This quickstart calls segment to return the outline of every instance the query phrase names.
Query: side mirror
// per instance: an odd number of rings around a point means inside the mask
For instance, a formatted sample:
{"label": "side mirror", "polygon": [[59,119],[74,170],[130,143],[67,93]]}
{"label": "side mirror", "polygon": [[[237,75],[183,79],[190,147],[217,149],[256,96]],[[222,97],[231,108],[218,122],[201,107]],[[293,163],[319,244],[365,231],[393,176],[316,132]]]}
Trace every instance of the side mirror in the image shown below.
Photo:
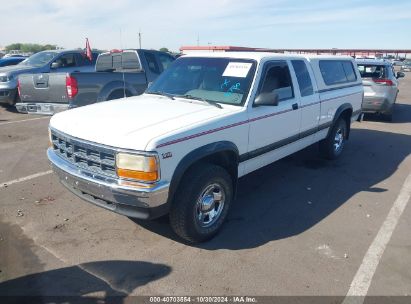
{"label": "side mirror", "polygon": [[396,78],[398,79],[399,78],[405,77],[405,73],[403,72],[397,72]]}
{"label": "side mirror", "polygon": [[54,62],[51,64],[51,68],[54,69],[56,69],[60,67],[60,64],[58,62]]}
{"label": "side mirror", "polygon": [[273,92],[269,92],[267,93],[260,93],[256,98],[254,101],[254,106],[278,106],[279,98],[278,94]]}

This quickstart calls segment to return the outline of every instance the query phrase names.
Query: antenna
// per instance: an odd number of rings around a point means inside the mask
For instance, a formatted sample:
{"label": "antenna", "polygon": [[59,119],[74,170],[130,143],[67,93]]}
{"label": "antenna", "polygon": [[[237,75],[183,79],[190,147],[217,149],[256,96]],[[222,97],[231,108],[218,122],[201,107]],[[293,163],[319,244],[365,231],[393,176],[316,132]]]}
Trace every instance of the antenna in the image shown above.
{"label": "antenna", "polygon": [[120,48],[123,49],[122,34],[122,29],[120,26]]}
{"label": "antenna", "polygon": [[[123,90],[123,97],[126,98],[126,88],[125,79],[125,75],[123,67],[123,52],[120,53],[121,59],[121,68],[122,72]],[[122,33],[122,29],[120,26],[120,45],[122,52],[123,50]]]}
{"label": "antenna", "polygon": [[138,34],[139,38],[139,49],[141,49],[141,45],[142,37],[141,29],[140,29]]}

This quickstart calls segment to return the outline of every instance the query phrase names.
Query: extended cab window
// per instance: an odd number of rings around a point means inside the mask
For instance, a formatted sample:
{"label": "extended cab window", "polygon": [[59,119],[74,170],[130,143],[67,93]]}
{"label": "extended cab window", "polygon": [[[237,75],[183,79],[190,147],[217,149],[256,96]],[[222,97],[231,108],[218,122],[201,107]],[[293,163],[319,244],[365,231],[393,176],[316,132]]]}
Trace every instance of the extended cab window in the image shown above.
{"label": "extended cab window", "polygon": [[288,66],[286,62],[279,62],[277,63],[268,63],[260,91],[260,93],[267,93],[272,92],[277,93],[280,101],[289,99],[294,97],[291,78]]}
{"label": "extended cab window", "polygon": [[313,93],[313,88],[312,83],[307,67],[306,63],[302,60],[292,60],[292,64],[296,75],[302,97],[312,95]]}
{"label": "extended cab window", "polygon": [[97,58],[99,54],[100,53],[93,52],[92,55],[92,61],[91,61],[87,58],[85,53],[82,53],[76,54],[77,60],[79,66],[86,66],[95,65]]}
{"label": "extended cab window", "polygon": [[148,67],[151,72],[156,74],[160,74],[160,69],[157,62],[154,54],[148,52],[144,52],[144,55],[146,59]]}
{"label": "extended cab window", "polygon": [[221,103],[236,105],[243,105],[246,99],[255,73],[256,64],[254,60],[227,58],[180,57],[169,66],[150,87],[146,92],[154,94],[157,93],[166,93],[173,96],[191,99],[197,99]]}
{"label": "extended cab window", "polygon": [[344,60],[346,61],[340,60],[320,60],[319,65],[322,76],[325,84],[330,85],[340,84],[345,83],[352,82],[356,81],[356,75],[354,71],[354,68],[351,61]]}
{"label": "extended cab window", "polygon": [[174,58],[168,55],[163,54],[159,54],[159,59],[162,66],[163,70],[166,70],[170,64],[174,61]]}
{"label": "extended cab window", "polygon": [[79,53],[76,53],[75,56],[75,61],[77,62],[77,66],[83,66],[87,64],[85,63],[89,60],[86,58],[85,57],[85,53],[84,55]]}

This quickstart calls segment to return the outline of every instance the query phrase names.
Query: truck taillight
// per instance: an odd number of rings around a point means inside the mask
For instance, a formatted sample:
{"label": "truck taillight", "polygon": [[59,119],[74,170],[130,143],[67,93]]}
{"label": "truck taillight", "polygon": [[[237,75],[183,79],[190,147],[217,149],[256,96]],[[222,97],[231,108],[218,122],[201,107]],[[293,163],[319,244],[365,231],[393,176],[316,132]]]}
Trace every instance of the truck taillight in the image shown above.
{"label": "truck taillight", "polygon": [[17,88],[19,97],[21,97],[21,88],[19,78],[17,81]]}
{"label": "truck taillight", "polygon": [[66,77],[66,89],[68,98],[70,99],[74,98],[77,94],[78,93],[78,89],[77,80],[72,76],[68,74]]}
{"label": "truck taillight", "polygon": [[387,79],[373,79],[374,82],[381,85],[392,86],[393,86],[393,82],[391,80]]}

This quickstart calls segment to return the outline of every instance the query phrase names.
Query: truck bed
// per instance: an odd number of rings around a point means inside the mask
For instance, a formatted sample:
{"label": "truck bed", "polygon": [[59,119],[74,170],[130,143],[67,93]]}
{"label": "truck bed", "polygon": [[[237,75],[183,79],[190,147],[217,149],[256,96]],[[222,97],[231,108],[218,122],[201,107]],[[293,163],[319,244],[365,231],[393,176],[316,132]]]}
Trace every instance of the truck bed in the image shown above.
{"label": "truck bed", "polygon": [[[134,72],[82,72],[64,73],[42,74],[28,74],[19,76],[20,96],[21,101],[16,106],[19,112],[29,113],[48,114],[50,115],[65,109],[123,97],[138,95],[143,93],[147,86],[147,81],[144,71],[138,71]],[[68,97],[66,85],[66,79],[69,75],[76,80],[78,92],[72,99]]]}

